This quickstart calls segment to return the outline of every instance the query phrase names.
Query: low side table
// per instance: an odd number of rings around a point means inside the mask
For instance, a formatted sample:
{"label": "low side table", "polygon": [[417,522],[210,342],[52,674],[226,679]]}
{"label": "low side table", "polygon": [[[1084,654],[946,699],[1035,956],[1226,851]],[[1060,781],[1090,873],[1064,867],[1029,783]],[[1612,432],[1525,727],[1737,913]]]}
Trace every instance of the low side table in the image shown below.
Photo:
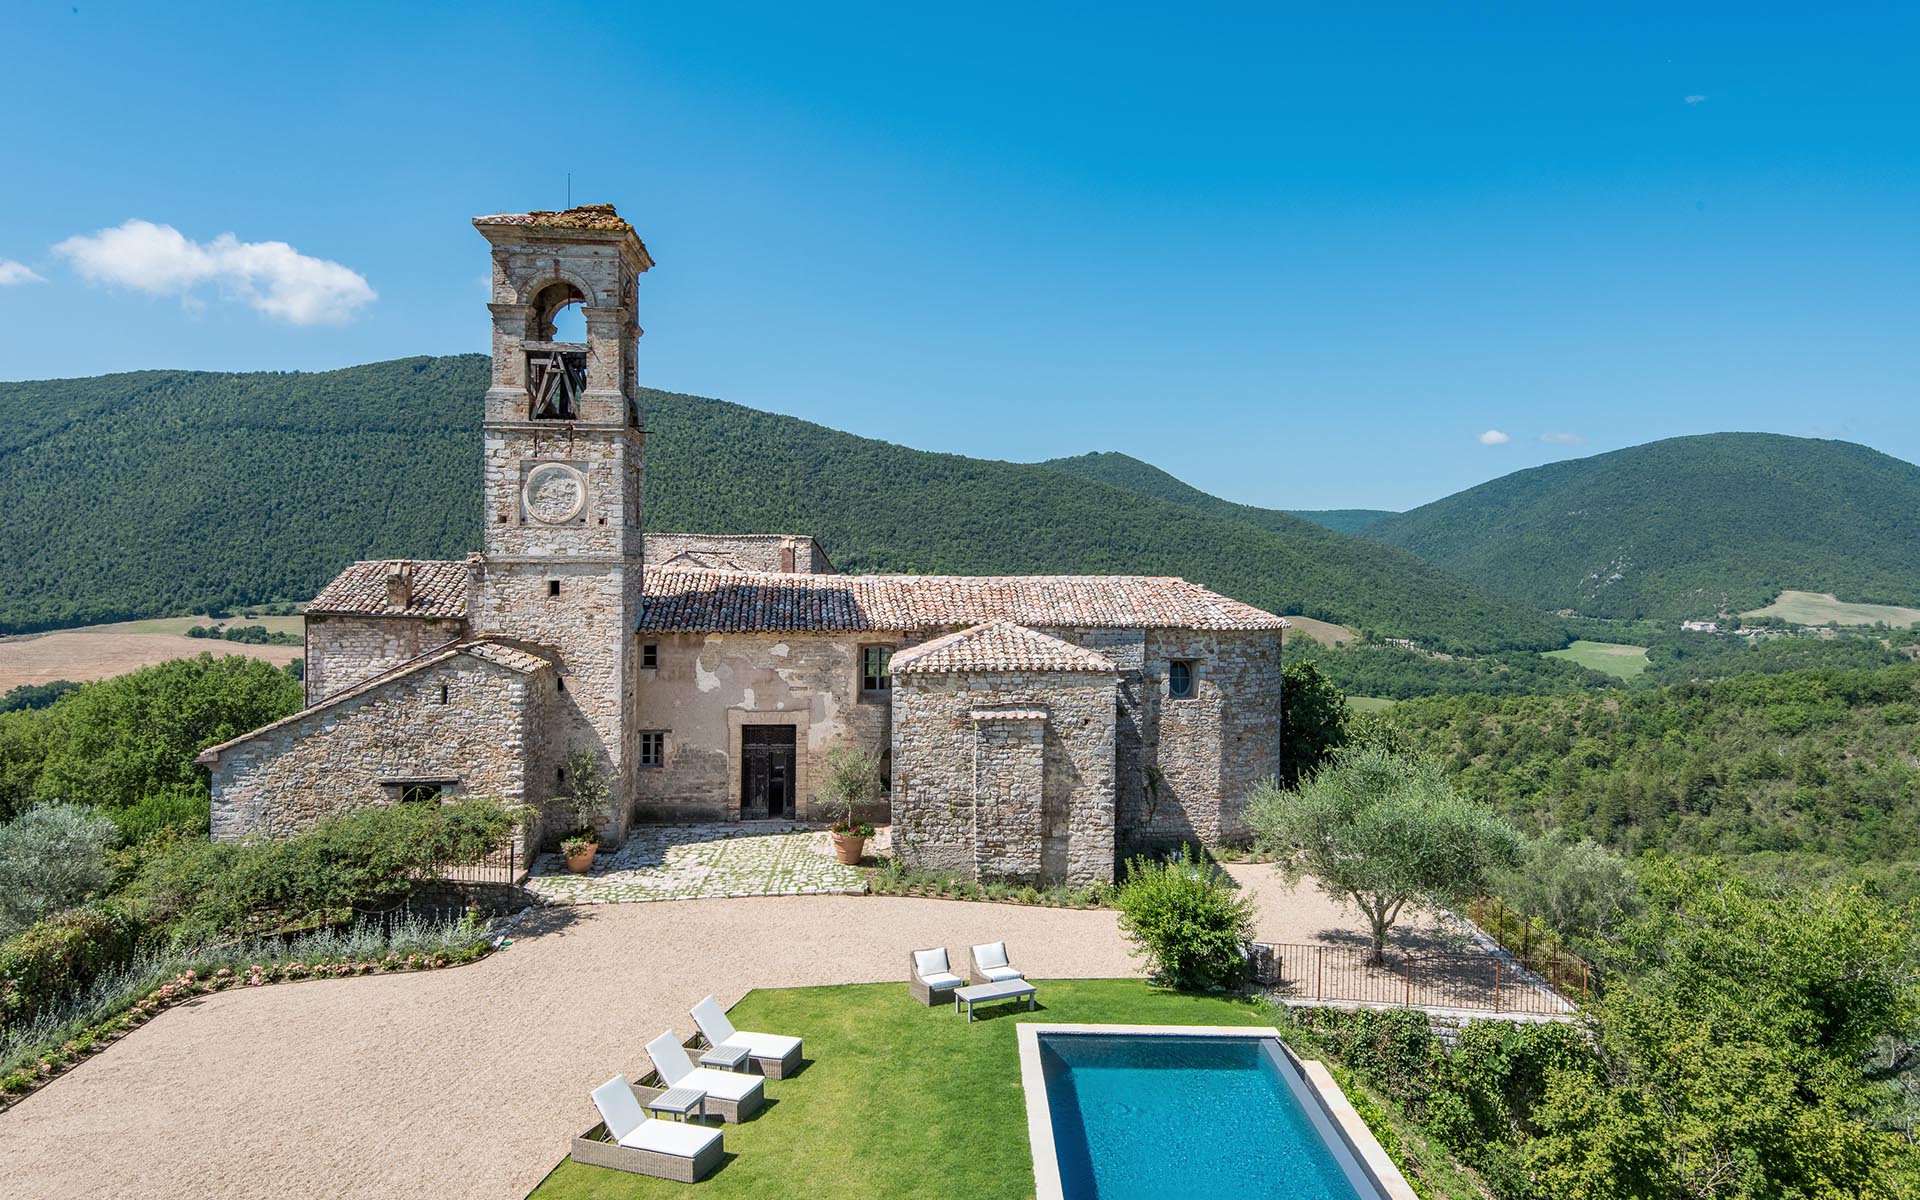
{"label": "low side table", "polygon": [[704,1090],[688,1087],[673,1087],[645,1102],[644,1106],[648,1111],[672,1114],[684,1121],[690,1115],[697,1114],[703,1121],[705,1117],[704,1104],[706,1094]]}
{"label": "low side table", "polygon": [[701,1054],[698,1060],[700,1065],[735,1072],[742,1071],[751,1053],[744,1047],[723,1045],[711,1047]]}

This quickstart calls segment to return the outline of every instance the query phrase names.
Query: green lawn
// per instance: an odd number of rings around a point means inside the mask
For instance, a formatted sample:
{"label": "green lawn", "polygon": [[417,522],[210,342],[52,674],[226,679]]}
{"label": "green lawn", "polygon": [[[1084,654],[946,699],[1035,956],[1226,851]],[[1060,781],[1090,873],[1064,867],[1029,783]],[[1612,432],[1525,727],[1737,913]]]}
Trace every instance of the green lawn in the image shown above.
{"label": "green lawn", "polygon": [[[803,1036],[808,1065],[791,1079],[766,1082],[769,1104],[753,1121],[724,1127],[727,1159],[707,1180],[691,1186],[563,1161],[531,1195],[540,1200],[646,1197],[867,1197],[988,1200],[1029,1198],[1035,1193],[1014,1030],[1021,1021],[1265,1026],[1273,1020],[1249,1001],[1175,994],[1134,980],[1039,981],[1038,1009],[1029,1015],[1023,1003],[983,1007],[970,1025],[947,1005],[930,1009],[913,1002],[902,983],[754,991],[731,1011],[737,1027]],[[631,1045],[608,1062],[608,1071],[644,1072],[641,1030]],[[581,1128],[593,1122],[590,1100],[584,1093],[578,1106]]]}
{"label": "green lawn", "polygon": [[1569,660],[1581,666],[1625,679],[1636,677],[1647,669],[1646,648],[1641,646],[1580,640],[1576,640],[1564,649],[1547,653],[1547,656]]}
{"label": "green lawn", "polygon": [[1347,702],[1350,710],[1357,713],[1367,713],[1384,711],[1390,708],[1397,702],[1393,699],[1388,698],[1361,696],[1347,696]]}

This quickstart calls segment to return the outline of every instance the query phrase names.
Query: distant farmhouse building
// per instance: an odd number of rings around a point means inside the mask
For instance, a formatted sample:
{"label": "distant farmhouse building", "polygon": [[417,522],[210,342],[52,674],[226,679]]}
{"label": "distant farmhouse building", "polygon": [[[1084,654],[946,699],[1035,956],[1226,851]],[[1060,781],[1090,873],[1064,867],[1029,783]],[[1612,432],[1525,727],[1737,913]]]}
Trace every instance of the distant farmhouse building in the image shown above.
{"label": "distant farmhouse building", "polygon": [[[349,807],[485,794],[530,808],[529,849],[570,833],[564,798],[568,758],[589,751],[617,782],[598,832],[618,844],[635,820],[817,819],[827,751],[845,742],[885,756],[890,810],[898,853],[919,867],[1034,883],[1110,880],[1121,854],[1189,839],[1212,845],[1244,835],[1247,790],[1279,767],[1282,619],[1176,578],[839,575],[811,536],[657,534],[644,532],[641,417],[635,363],[638,277],[654,265],[643,243],[609,205],[555,212],[476,217],[493,250],[493,381],[484,401],[484,549],[463,561],[355,562],[324,588],[307,611],[306,709],[201,754],[212,775],[212,836],[282,835]],[[571,303],[584,307],[587,342],[554,342],[554,314]]]}
{"label": "distant farmhouse building", "polygon": [[1686,620],[1681,623],[1681,631],[1686,632],[1696,632],[1714,634],[1720,632],[1718,623],[1710,620]]}

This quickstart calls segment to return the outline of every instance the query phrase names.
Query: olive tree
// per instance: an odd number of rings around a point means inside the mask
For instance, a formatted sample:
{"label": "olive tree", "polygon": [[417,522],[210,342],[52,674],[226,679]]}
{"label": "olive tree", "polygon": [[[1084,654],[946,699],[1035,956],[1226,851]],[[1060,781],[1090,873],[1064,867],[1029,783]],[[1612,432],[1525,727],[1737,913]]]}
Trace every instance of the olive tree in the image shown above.
{"label": "olive tree", "polygon": [[1457,794],[1439,764],[1429,759],[1397,755],[1379,746],[1366,745],[1340,752],[1295,788],[1284,790],[1270,782],[1258,786],[1250,798],[1249,820],[1258,838],[1291,883],[1310,874],[1325,893],[1356,905],[1369,921],[1372,943],[1370,963],[1381,963],[1389,931],[1408,902],[1448,903],[1484,891],[1493,872],[1518,860],[1520,840],[1515,830],[1495,813]]}

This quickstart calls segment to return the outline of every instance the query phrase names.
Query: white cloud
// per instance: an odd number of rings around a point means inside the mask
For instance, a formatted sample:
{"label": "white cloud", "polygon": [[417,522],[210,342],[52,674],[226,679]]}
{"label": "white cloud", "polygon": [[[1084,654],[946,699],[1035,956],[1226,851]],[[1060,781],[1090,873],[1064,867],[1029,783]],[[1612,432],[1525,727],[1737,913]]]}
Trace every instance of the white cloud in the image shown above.
{"label": "white cloud", "polygon": [[1511,440],[1509,435],[1496,429],[1488,429],[1477,436],[1478,442],[1483,445],[1500,445],[1507,444]]}
{"label": "white cloud", "polygon": [[1704,102],[1709,98],[1704,94],[1690,94],[1684,97],[1684,102],[1689,105],[1696,105]]}
{"label": "white cloud", "polygon": [[1543,443],[1569,445],[1576,445],[1583,444],[1586,440],[1585,436],[1576,433],[1564,432],[1552,432],[1539,435],[1539,441]]}
{"label": "white cloud", "polygon": [[8,259],[0,259],[0,287],[12,286],[44,282],[42,277],[20,262]]}
{"label": "white cloud", "polygon": [[214,284],[225,298],[240,300],[261,312],[296,325],[335,324],[350,320],[358,308],[378,298],[363,276],[341,264],[300,254],[284,242],[242,242],[228,232],[207,243],[197,243],[171,227],[133,218],[120,226],[66,239],[52,248],[90,283],[125,286],[154,295],[178,295],[192,304],[192,291],[203,284]]}

